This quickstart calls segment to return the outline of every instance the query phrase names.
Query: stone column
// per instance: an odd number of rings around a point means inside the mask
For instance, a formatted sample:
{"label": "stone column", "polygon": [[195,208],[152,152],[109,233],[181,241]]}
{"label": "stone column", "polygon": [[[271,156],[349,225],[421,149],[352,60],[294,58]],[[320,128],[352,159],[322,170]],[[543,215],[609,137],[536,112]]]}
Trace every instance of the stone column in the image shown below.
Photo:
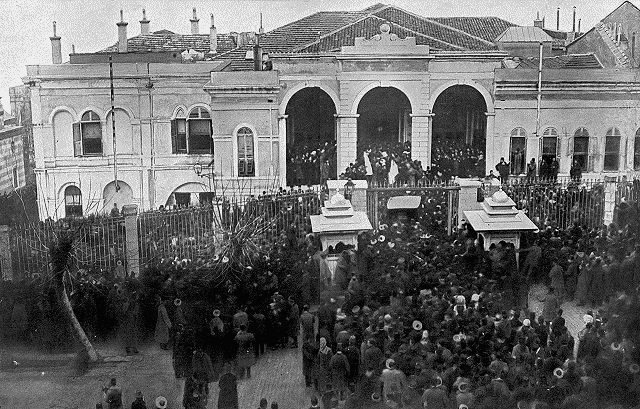
{"label": "stone column", "polygon": [[488,175],[490,170],[494,168],[495,164],[498,163],[500,157],[503,156],[499,151],[503,145],[496,143],[495,126],[495,112],[488,112],[484,114],[487,116],[486,130],[485,155],[485,175]]}
{"label": "stone column", "polygon": [[0,225],[0,276],[3,281],[9,281],[13,279],[12,261],[10,245],[10,240],[9,233],[10,231],[9,226],[4,225]]}
{"label": "stone column", "polygon": [[126,240],[126,262],[127,274],[133,273],[134,277],[139,277],[140,273],[140,268],[137,219],[138,207],[134,204],[123,206],[124,221]]}
{"label": "stone column", "polygon": [[279,139],[279,166],[278,164],[279,170],[278,171],[280,182],[280,187],[286,187],[287,161],[286,153],[287,143],[287,121],[288,115],[282,115],[278,117]]}
{"label": "stone column", "polygon": [[604,218],[603,223],[607,226],[613,222],[615,205],[616,205],[616,197],[617,177],[606,176],[604,177],[605,185],[605,189]]}
{"label": "stone column", "polygon": [[431,164],[432,125],[433,113],[428,113],[424,114],[410,114],[412,121],[411,135],[412,159],[421,161],[424,169]]}
{"label": "stone column", "polygon": [[357,148],[357,142],[358,120],[359,114],[346,114],[337,116],[339,122],[338,124],[339,132],[337,136],[337,165],[337,175],[339,175],[352,163],[356,160]]}

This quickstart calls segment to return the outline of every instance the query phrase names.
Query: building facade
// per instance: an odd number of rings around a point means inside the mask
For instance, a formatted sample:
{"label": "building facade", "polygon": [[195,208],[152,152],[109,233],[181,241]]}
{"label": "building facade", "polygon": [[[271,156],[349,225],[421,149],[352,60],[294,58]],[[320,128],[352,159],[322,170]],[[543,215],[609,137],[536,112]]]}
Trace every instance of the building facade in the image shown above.
{"label": "building facade", "polygon": [[[190,35],[178,35],[165,30],[150,33],[142,22],[141,35],[127,39],[125,22],[118,23],[119,41],[113,47],[91,54],[71,54],[69,63],[27,67],[26,84],[30,87],[33,116],[36,175],[42,218],[53,218],[109,211],[113,205],[135,204],[144,210],[167,205],[184,205],[210,199],[212,193],[225,188],[255,195],[273,186],[298,185],[304,180],[298,175],[314,167],[310,181],[330,168],[334,178],[366,152],[383,144],[411,142],[411,155],[426,168],[435,163],[446,149],[477,150],[483,161],[483,175],[489,172],[501,158],[521,157],[520,161],[559,159],[561,174],[567,174],[577,158],[585,174],[618,176],[634,170],[639,153],[635,129],[637,122],[635,70],[606,69],[593,52],[558,57],[558,32],[547,38],[539,22],[528,30],[514,30],[514,24],[498,18],[426,18],[392,6],[379,4],[357,12],[320,12],[266,33],[218,34],[213,24],[208,35],[198,34],[197,22]],[[544,43],[542,86],[539,90],[536,52],[539,41]],[[114,111],[110,99],[109,57],[113,63]],[[52,36],[54,62],[59,62],[59,36]],[[512,166],[512,173],[522,173],[522,166]]]}
{"label": "building facade", "polygon": [[24,186],[26,182],[23,139],[26,131],[25,127],[16,125],[14,118],[6,118],[2,104],[0,105],[0,194],[7,194]]}

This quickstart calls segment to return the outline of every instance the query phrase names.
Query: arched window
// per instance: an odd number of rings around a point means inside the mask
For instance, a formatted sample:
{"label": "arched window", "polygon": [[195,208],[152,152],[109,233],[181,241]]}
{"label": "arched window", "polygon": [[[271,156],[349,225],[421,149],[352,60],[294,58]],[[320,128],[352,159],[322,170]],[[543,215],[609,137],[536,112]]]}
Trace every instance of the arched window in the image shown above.
{"label": "arched window", "polygon": [[524,128],[519,127],[511,130],[510,145],[510,162],[511,174],[520,174],[525,173],[526,163],[526,132]]}
{"label": "arched window", "polygon": [[635,135],[634,142],[634,170],[640,170],[640,129],[638,129]]}
{"label": "arched window", "polygon": [[82,195],[80,189],[76,186],[71,185],[67,187],[64,192],[65,208],[65,217],[82,217],[83,213],[82,204]]}
{"label": "arched window", "polygon": [[200,154],[211,154],[213,149],[212,138],[212,126],[210,113],[205,107],[195,107],[189,113],[186,117],[182,109],[178,109],[174,118],[171,122],[172,152],[177,153]]}
{"label": "arched window", "polygon": [[554,158],[557,158],[558,136],[557,129],[550,127],[544,130],[542,139],[541,160],[547,164],[551,164]]}
{"label": "arched window", "polygon": [[573,162],[572,166],[576,166],[582,170],[586,170],[587,168],[589,157],[589,134],[586,128],[582,127],[576,130],[574,134],[573,143]]}
{"label": "arched window", "polygon": [[609,129],[606,134],[605,148],[604,165],[604,171],[615,171],[619,170],[620,164],[620,155],[621,135],[619,129],[614,127]]}
{"label": "arched window", "polygon": [[238,177],[250,177],[255,176],[254,147],[254,136],[252,130],[247,127],[243,127],[238,130],[237,135],[238,157]]}
{"label": "arched window", "polygon": [[73,125],[74,155],[77,156],[102,155],[103,151],[102,142],[102,127],[100,118],[94,111],[87,111],[82,116],[80,122]]}

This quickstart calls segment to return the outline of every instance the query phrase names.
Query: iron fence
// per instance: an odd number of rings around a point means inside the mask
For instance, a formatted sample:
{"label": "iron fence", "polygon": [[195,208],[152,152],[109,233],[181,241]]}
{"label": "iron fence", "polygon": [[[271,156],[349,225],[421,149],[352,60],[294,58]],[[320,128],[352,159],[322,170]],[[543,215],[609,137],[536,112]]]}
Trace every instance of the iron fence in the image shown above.
{"label": "iron fence", "polygon": [[374,228],[383,223],[389,223],[390,215],[387,206],[390,198],[400,196],[417,196],[421,198],[418,208],[413,211],[415,220],[433,231],[450,234],[457,224],[458,214],[458,204],[460,187],[452,181],[438,182],[421,181],[417,184],[386,184],[370,186],[367,190],[367,214]]}
{"label": "iron fence", "polygon": [[529,180],[525,178],[513,178],[502,184],[497,181],[484,182],[482,186],[485,197],[489,196],[499,189],[503,189],[515,203],[517,208],[522,211],[539,226],[551,226],[555,228],[565,229],[577,223],[590,229],[603,227],[605,212],[605,182],[601,180],[586,180],[574,181],[569,178],[543,179]]}
{"label": "iron fence", "polygon": [[77,268],[108,270],[115,268],[119,262],[124,266],[126,251],[126,237],[123,217],[106,217],[92,218],[73,220],[63,220],[56,222],[43,222],[36,224],[13,226],[10,231],[10,248],[12,259],[12,266],[14,277],[30,278],[47,273],[49,269],[49,248],[56,239],[59,233],[63,231],[71,231],[74,238],[72,263]]}

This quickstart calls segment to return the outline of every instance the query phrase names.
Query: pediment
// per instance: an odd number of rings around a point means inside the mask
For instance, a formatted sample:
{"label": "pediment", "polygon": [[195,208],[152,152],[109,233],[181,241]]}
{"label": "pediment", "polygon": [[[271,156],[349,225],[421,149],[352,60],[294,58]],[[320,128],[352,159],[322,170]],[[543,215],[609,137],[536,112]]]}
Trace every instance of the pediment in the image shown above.
{"label": "pediment", "polygon": [[355,46],[343,46],[341,50],[341,54],[360,55],[366,55],[371,54],[375,55],[384,54],[409,54],[414,55],[418,54],[423,55],[429,54],[429,45],[416,45],[416,37],[399,38],[397,35],[390,32],[391,28],[386,22],[380,26],[380,33],[375,35],[370,38],[358,37],[354,39]]}

